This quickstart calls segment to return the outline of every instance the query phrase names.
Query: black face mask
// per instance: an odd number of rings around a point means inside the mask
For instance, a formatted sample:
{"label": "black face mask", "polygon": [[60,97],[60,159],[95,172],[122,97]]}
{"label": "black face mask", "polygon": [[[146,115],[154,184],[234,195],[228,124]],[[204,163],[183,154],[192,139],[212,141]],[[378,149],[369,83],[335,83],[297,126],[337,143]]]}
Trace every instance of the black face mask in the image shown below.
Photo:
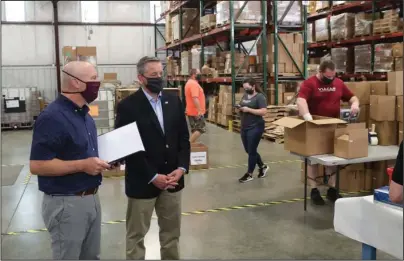
{"label": "black face mask", "polygon": [[163,88],[163,78],[160,77],[156,78],[151,78],[145,77],[147,81],[146,88],[151,92],[157,94],[161,92]]}
{"label": "black face mask", "polygon": [[245,89],[245,91],[248,95],[252,95],[254,92],[255,91],[251,88],[252,89]]}
{"label": "black face mask", "polygon": [[201,81],[202,77],[199,73],[197,76],[196,74],[196,79],[197,81]]}
{"label": "black face mask", "polygon": [[322,75],[321,79],[323,83],[327,84],[327,85],[332,83],[334,79],[334,77],[332,78],[330,78],[323,76]]}

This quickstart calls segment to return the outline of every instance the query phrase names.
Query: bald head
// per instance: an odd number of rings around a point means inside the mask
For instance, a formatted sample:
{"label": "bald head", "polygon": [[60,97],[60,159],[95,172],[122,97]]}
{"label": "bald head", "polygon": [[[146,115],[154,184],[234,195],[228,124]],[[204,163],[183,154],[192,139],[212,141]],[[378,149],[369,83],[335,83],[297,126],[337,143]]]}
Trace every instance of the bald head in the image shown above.
{"label": "bald head", "polygon": [[[63,69],[66,73],[62,73],[62,91],[81,91],[85,89],[85,82],[97,80],[98,76],[95,67],[90,63],[83,61],[72,61],[65,65]],[[76,77],[77,79],[73,78]]]}

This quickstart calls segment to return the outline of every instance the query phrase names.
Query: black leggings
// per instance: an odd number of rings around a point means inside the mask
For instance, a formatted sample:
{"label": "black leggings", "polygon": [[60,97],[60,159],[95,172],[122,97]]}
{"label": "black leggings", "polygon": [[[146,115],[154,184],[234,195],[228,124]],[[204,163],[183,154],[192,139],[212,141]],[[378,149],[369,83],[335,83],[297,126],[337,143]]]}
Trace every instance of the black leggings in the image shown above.
{"label": "black leggings", "polygon": [[256,165],[260,166],[261,168],[264,164],[262,161],[261,157],[257,151],[258,146],[265,128],[264,124],[255,126],[253,128],[243,129],[241,131],[241,137],[245,151],[248,153],[248,173],[253,173]]}

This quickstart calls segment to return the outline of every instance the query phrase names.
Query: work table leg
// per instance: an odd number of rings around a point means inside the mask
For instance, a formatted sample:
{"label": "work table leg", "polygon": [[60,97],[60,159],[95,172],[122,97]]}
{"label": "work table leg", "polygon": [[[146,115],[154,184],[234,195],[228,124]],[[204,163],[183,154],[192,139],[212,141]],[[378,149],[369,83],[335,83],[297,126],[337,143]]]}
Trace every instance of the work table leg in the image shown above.
{"label": "work table leg", "polygon": [[305,176],[304,181],[304,211],[308,210],[307,209],[307,181],[308,177],[307,170],[308,166],[307,168],[308,161],[306,157],[305,156],[304,165],[304,172]]}

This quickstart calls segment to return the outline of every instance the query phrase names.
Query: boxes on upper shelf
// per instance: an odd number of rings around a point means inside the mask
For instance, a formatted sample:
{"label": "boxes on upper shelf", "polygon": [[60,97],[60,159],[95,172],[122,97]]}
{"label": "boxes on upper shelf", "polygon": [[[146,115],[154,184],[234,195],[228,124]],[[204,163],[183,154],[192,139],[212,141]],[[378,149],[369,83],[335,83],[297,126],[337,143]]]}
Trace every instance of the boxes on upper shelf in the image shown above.
{"label": "boxes on upper shelf", "polygon": [[94,65],[95,67],[97,64],[97,54],[96,47],[70,46],[66,46],[62,48],[63,57],[64,57],[63,61],[63,65],[65,65],[70,62],[73,61],[86,61]]}
{"label": "boxes on upper shelf", "polygon": [[374,50],[374,71],[377,72],[388,72],[393,71],[394,57],[393,59],[392,52],[392,46],[394,46],[390,43],[382,43],[380,44],[375,44]]}
{"label": "boxes on upper shelf", "polygon": [[[240,14],[237,20],[235,20],[235,23],[262,23],[261,6],[261,1],[248,1],[241,13],[240,12],[242,6],[244,5],[245,1],[233,1],[233,9],[235,14],[240,13]],[[226,25],[230,23],[230,1],[219,1],[216,6],[216,26],[222,26]]]}
{"label": "boxes on upper shelf", "polygon": [[365,45],[358,45],[354,47],[354,53],[355,57],[354,64],[355,66],[354,71],[356,73],[367,73],[371,72],[371,47],[370,43]]}
{"label": "boxes on upper shelf", "polygon": [[360,12],[362,13],[357,13],[355,16],[355,23],[354,27],[355,31],[355,36],[366,36],[371,35],[372,15],[373,14],[366,14],[368,13]]}
{"label": "boxes on upper shelf", "polygon": [[[200,27],[199,10],[195,8],[184,8],[182,9],[183,13],[181,16],[179,14],[175,15],[172,16],[173,41],[177,41],[200,33]],[[182,37],[180,37],[181,28],[180,25],[180,18],[182,18]]]}
{"label": "boxes on upper shelf", "polygon": [[327,18],[323,18],[315,21],[315,38],[316,42],[328,41],[329,39],[329,32],[328,27],[329,21]]}
{"label": "boxes on upper shelf", "polygon": [[351,39],[353,37],[355,30],[354,32],[355,20],[355,14],[347,13],[342,13],[342,14],[331,16],[330,22],[331,38],[333,40]]}
{"label": "boxes on upper shelf", "polygon": [[354,70],[354,49],[351,47],[342,47],[338,48],[332,48],[331,51],[331,60],[335,63],[336,67],[336,72],[341,73],[352,73]]}

